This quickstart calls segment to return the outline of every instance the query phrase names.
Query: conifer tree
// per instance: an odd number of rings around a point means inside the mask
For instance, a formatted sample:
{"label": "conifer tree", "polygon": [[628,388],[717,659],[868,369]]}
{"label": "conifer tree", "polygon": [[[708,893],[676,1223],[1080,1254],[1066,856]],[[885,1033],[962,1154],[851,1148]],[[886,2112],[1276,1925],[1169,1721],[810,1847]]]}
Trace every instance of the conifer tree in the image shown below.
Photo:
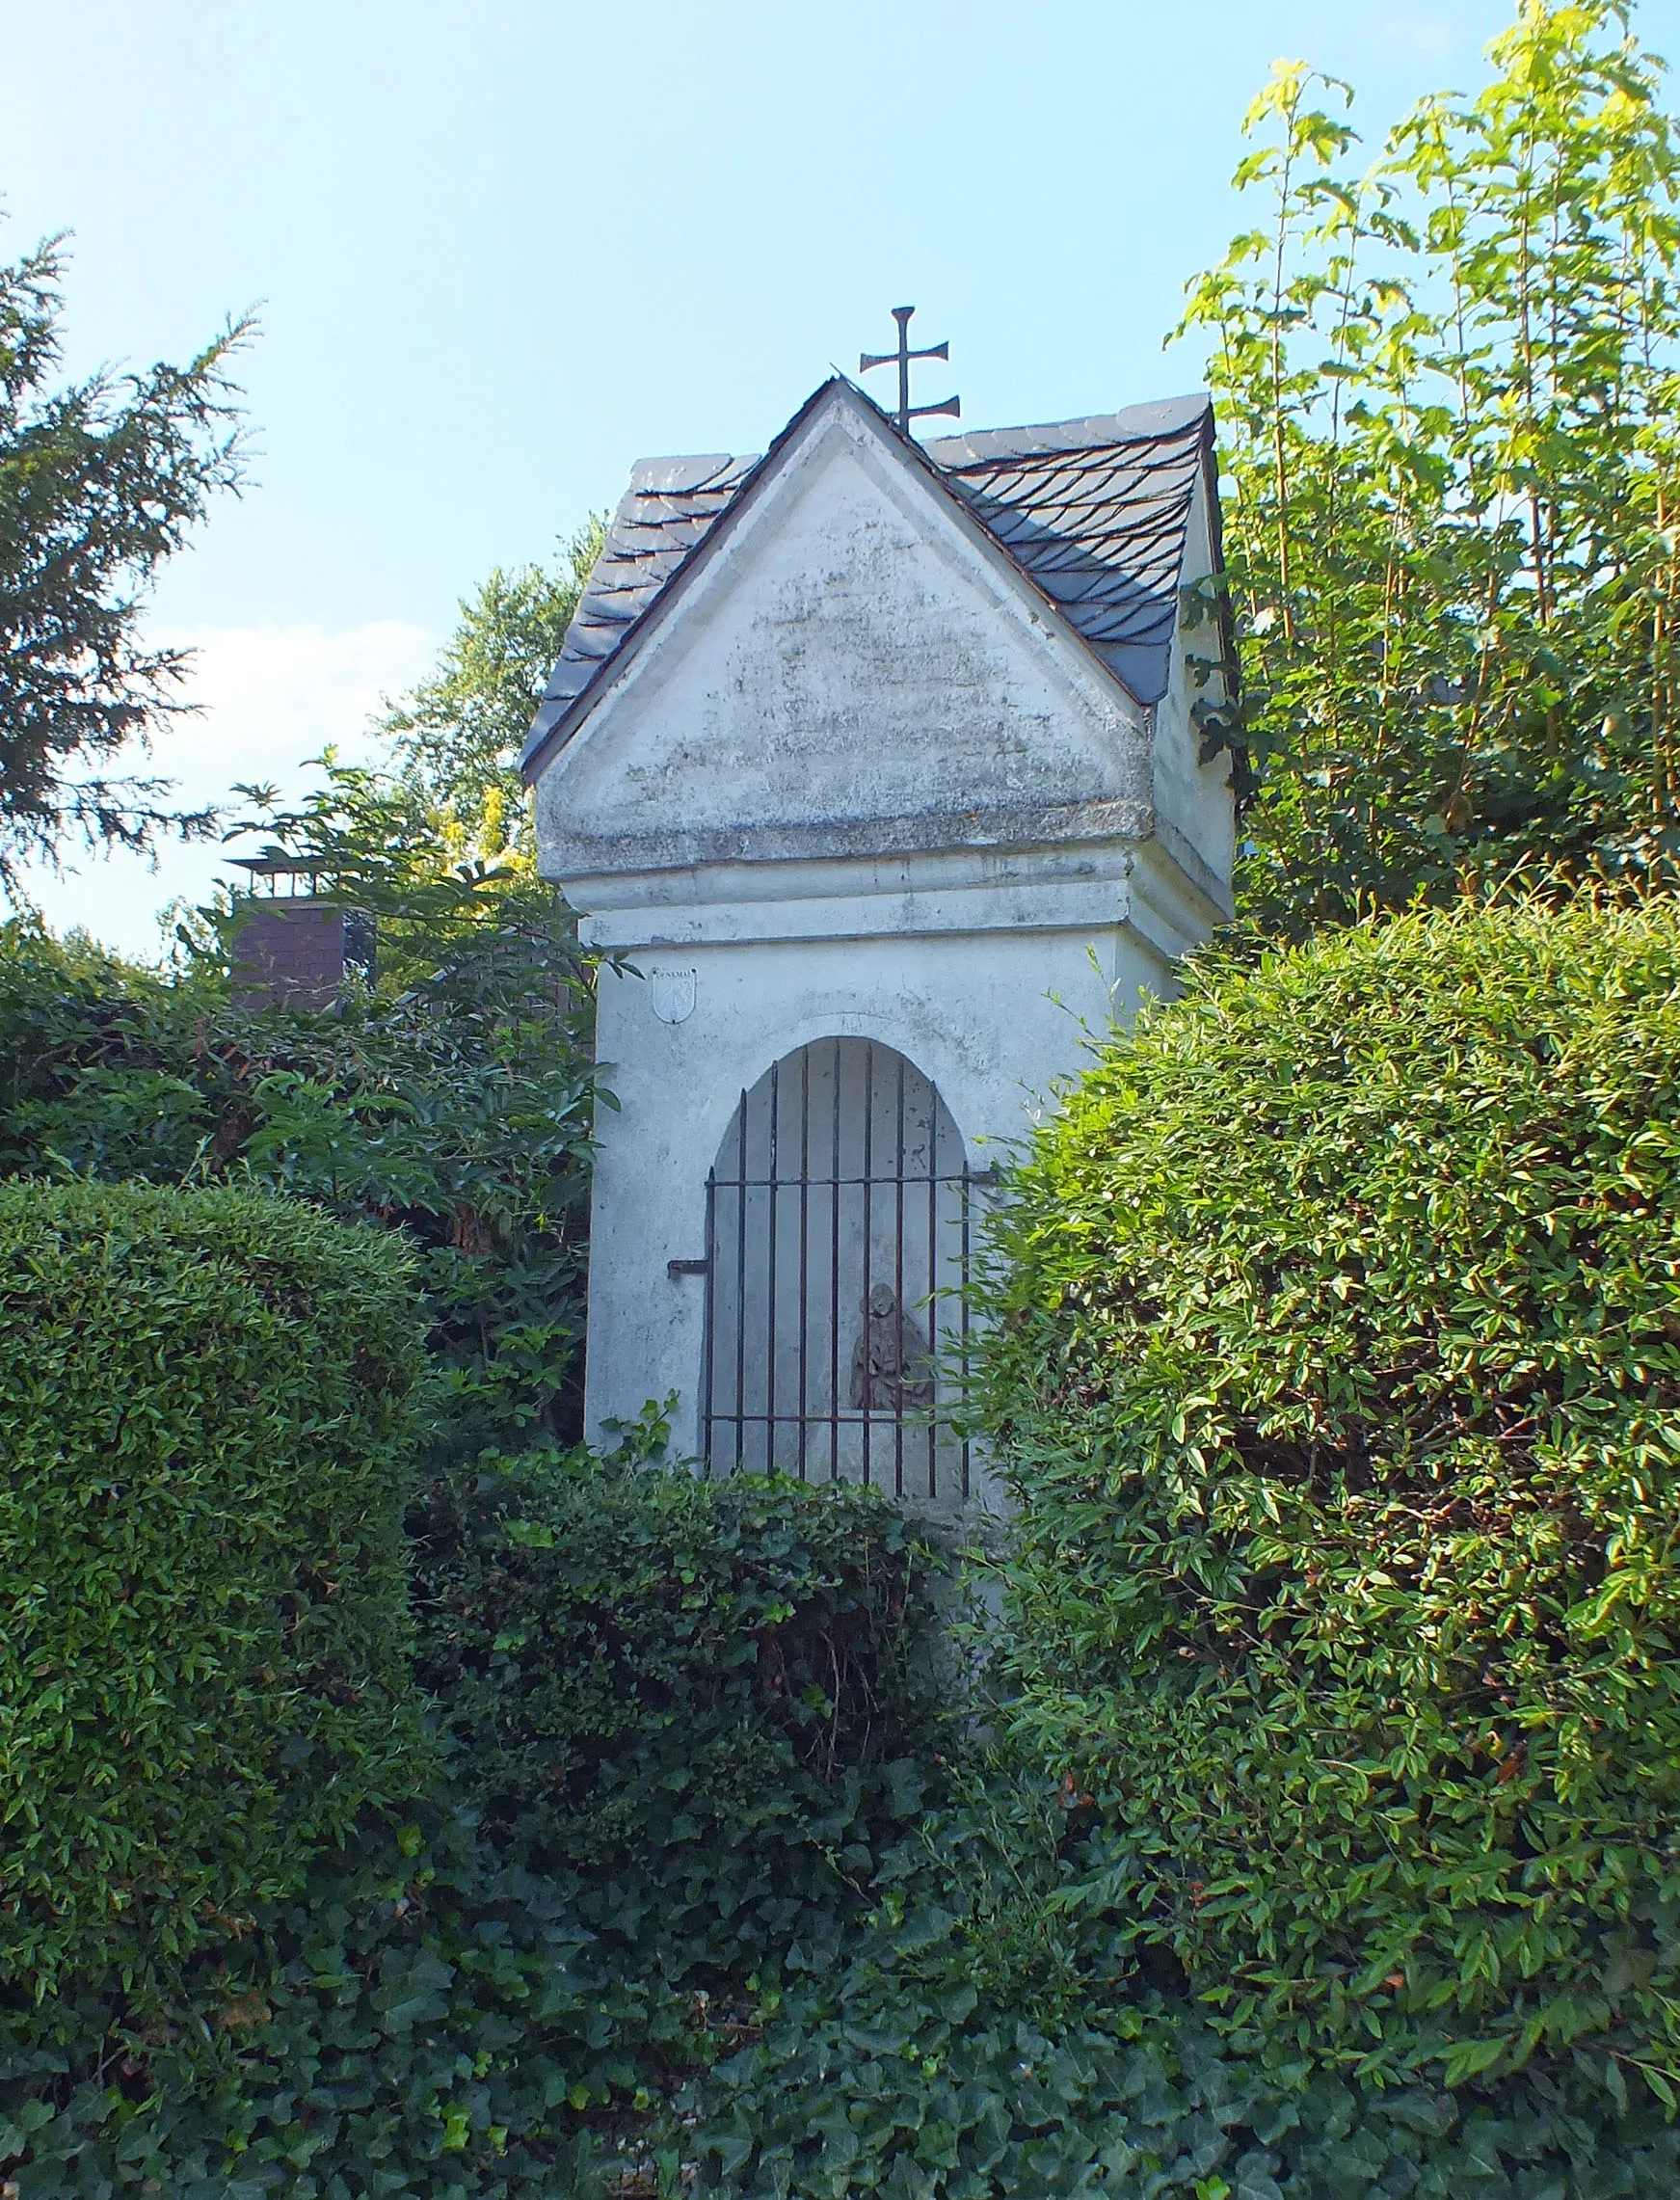
{"label": "conifer tree", "polygon": [[238,485],[243,458],[226,365],[253,326],[249,316],[231,323],[189,363],[60,384],[63,241],[55,238],[0,270],[0,886],[13,886],[22,859],[56,856],[67,841],[146,848],[164,831],[205,833],[215,820],[170,808],[168,782],[123,771],[121,751],[145,746],[185,706],[179,691],[189,653],[147,644],[139,630],[143,595],[161,563],[180,547],[217,490]]}

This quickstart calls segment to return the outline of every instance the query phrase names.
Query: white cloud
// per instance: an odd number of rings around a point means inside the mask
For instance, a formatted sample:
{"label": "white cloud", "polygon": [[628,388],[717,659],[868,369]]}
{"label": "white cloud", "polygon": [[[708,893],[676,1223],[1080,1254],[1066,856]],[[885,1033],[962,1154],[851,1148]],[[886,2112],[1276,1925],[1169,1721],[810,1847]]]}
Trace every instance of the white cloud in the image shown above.
{"label": "white cloud", "polygon": [[[385,699],[409,688],[429,665],[435,640],[423,628],[384,620],[333,633],[315,627],[266,626],[168,631],[156,639],[196,651],[187,693],[202,713],[177,722],[159,738],[149,758],[136,757],[133,768],[173,780],[180,806],[228,805],[232,783],[276,783],[287,798],[300,794],[312,779],[304,763],[333,744],[348,763],[375,762],[381,746],[369,729]],[[163,845],[155,865],[128,854],[72,858],[74,868],[60,875],[32,870],[26,885],[55,930],[79,926],[123,953],[149,959],[160,948],[159,911],[177,898],[205,901],[217,878],[232,877],[215,843],[193,846]]]}

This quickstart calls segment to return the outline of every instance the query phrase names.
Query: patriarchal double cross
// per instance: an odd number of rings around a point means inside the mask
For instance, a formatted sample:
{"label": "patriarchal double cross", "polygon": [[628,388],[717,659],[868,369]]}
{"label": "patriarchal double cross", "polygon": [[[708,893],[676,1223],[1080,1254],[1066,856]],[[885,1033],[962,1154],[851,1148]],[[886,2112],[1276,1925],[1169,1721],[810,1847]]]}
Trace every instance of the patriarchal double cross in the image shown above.
{"label": "patriarchal double cross", "polygon": [[908,338],[909,323],[916,309],[908,306],[891,309],[898,329],[898,343],[896,352],[883,355],[863,354],[860,358],[860,372],[866,373],[882,365],[896,363],[898,370],[898,401],[893,416],[900,432],[908,436],[912,419],[939,415],[960,416],[960,398],[954,395],[940,403],[918,406],[910,404],[910,367],[912,361],[927,359],[949,360],[948,341],[920,349],[911,349]]}

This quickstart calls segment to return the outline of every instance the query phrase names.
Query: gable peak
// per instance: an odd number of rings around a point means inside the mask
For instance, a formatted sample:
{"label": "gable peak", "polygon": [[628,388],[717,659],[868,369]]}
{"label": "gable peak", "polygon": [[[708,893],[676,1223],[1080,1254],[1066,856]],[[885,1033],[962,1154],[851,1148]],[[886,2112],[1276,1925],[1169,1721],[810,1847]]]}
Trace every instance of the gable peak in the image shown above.
{"label": "gable peak", "polygon": [[838,372],[817,386],[763,453],[678,456],[638,460],[572,623],[521,759],[528,784],[580,722],[613,668],[667,610],[718,536],[764,480],[837,410],[845,411],[968,514],[1106,668],[1136,700],[1148,705],[1165,689],[1185,547],[1198,484],[1212,485],[1212,402],[1204,393],[1135,406],[1113,414],[931,440],[924,445],[904,435],[867,392]]}

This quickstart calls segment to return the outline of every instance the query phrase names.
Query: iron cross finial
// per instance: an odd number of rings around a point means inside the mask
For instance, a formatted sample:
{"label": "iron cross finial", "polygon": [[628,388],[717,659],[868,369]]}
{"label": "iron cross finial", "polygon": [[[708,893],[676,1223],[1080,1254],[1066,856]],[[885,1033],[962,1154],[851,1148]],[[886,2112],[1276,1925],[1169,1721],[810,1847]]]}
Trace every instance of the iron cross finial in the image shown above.
{"label": "iron cross finial", "polygon": [[913,351],[908,344],[909,323],[916,308],[909,306],[891,309],[899,333],[896,352],[883,355],[860,355],[860,372],[867,372],[880,365],[895,363],[898,369],[898,403],[893,416],[900,432],[908,436],[912,419],[942,414],[960,417],[960,398],[955,395],[938,404],[912,406],[910,402],[910,362],[924,359],[949,360],[948,341]]}

